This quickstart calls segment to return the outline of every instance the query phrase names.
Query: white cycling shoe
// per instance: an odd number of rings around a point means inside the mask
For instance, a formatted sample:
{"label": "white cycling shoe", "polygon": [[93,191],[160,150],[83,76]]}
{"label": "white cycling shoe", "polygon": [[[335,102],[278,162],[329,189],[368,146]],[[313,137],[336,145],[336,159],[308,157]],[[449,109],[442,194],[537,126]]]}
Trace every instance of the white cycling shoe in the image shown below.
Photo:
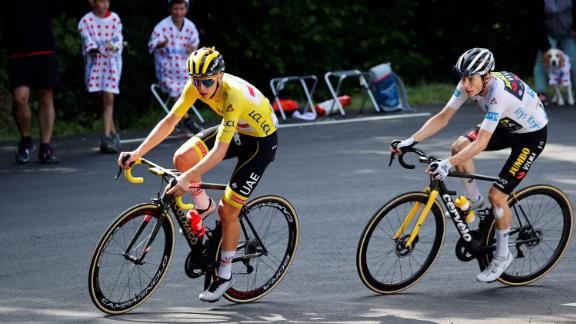
{"label": "white cycling shoe", "polygon": [[232,278],[227,280],[220,277],[216,277],[216,278],[211,284],[209,288],[203,292],[199,294],[199,299],[206,302],[215,302],[221,298],[224,294],[231,286],[234,282]]}
{"label": "white cycling shoe", "polygon": [[510,253],[508,253],[507,259],[502,261],[495,258],[493,258],[487,268],[476,276],[477,281],[481,282],[488,283],[492,282],[498,279],[506,269],[510,266],[514,259],[513,255]]}

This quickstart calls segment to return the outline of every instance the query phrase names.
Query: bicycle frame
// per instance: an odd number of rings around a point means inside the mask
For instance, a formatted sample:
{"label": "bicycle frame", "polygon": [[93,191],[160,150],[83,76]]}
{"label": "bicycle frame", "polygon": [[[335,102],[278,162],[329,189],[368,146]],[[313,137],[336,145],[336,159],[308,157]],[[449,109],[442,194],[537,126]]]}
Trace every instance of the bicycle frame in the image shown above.
{"label": "bicycle frame", "polygon": [[[199,237],[192,231],[190,223],[186,216],[186,210],[195,209],[194,204],[185,204],[180,197],[175,197],[167,194],[168,186],[166,186],[163,191],[153,198],[153,202],[160,208],[160,214],[158,220],[150,236],[146,242],[142,254],[136,259],[128,254],[130,250],[150,220],[150,218],[146,218],[134,235],[132,239],[124,253],[124,256],[137,263],[142,263],[150,245],[152,244],[166,217],[169,217],[168,208],[172,211],[178,223],[191,250],[197,248]],[[168,170],[148,160],[141,158],[135,164],[146,164],[150,166],[149,171],[154,174],[162,177],[163,181],[169,182],[177,176],[177,171]],[[265,247],[249,219],[245,218],[244,206],[239,217],[241,229],[244,233],[245,237],[249,237],[245,223],[250,229],[254,237],[262,249],[259,253],[266,255],[268,253]],[[227,186],[222,184],[207,183],[194,184],[194,188],[200,189],[217,190],[225,190]],[[128,180],[133,183],[143,183],[144,179],[139,177],[132,176],[131,169],[125,170],[125,175]],[[221,231],[216,231],[216,235],[211,235],[212,230],[207,232],[209,240],[215,240],[219,242],[221,237]],[[246,255],[242,257],[235,257],[232,262],[244,261],[251,258],[261,255],[256,253],[252,255]]]}
{"label": "bicycle frame", "polygon": [[[426,219],[434,203],[439,196],[445,208],[453,222],[462,240],[469,244],[474,240],[470,229],[459,209],[455,207],[453,196],[457,195],[457,192],[449,190],[443,181],[437,180],[430,177],[430,185],[422,191],[430,194],[425,206],[418,218],[412,230],[408,239],[405,243],[407,247],[411,246],[418,235],[421,226]],[[422,203],[416,202],[411,208],[401,225],[394,235],[394,240],[399,239],[414,218]],[[470,174],[458,171],[450,171],[447,177],[453,177],[495,182],[498,178],[482,175],[474,174]],[[429,163],[433,157],[426,156],[418,149],[413,151],[420,156],[422,163]],[[514,234],[524,227],[521,217],[516,216],[520,226],[516,230],[511,230],[510,235]],[[514,205],[515,215],[525,214],[521,205]],[[494,250],[496,246],[488,246],[486,247],[477,247],[481,253],[488,250]],[[405,168],[412,169],[414,166],[407,164],[400,158],[400,162]],[[531,240],[517,241],[514,243],[528,243]],[[510,194],[511,199],[516,199],[515,193]],[[520,208],[520,213],[516,210]]]}

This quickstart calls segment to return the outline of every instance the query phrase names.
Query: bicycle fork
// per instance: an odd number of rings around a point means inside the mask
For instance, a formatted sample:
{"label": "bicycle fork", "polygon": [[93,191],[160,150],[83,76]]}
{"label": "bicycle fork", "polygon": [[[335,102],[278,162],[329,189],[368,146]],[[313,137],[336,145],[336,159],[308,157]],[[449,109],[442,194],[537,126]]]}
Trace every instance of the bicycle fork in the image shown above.
{"label": "bicycle fork", "polygon": [[138,257],[132,256],[130,252],[132,248],[144,230],[149,224],[153,217],[150,215],[146,215],[143,220],[127,247],[123,254],[125,258],[139,265],[143,264],[143,260],[148,252],[150,247],[162,225],[166,217],[168,217],[167,213],[167,209],[164,204],[160,204],[158,220],[156,223],[154,228],[150,234],[144,245],[144,247]]}
{"label": "bicycle fork", "polygon": [[[417,220],[408,239],[405,243],[407,247],[411,246],[418,234],[421,226],[425,220],[435,201],[439,193],[439,190],[430,190],[430,188],[425,188],[423,191],[429,193],[429,197],[427,202],[425,206]],[[403,234],[405,230],[412,221],[414,217],[420,208],[422,203],[416,202],[411,208],[400,227],[394,236],[394,240],[397,240]]]}

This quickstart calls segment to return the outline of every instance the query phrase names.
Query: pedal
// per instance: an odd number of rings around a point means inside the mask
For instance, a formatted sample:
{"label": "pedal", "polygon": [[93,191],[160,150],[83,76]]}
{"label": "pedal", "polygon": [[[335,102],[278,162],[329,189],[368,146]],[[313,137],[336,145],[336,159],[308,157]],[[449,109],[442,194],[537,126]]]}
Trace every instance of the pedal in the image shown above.
{"label": "pedal", "polygon": [[481,244],[479,237],[479,231],[473,230],[469,232],[472,237],[472,241],[468,242],[461,237],[457,242],[455,249],[455,253],[457,258],[461,261],[466,262],[476,259],[477,255],[476,251],[478,251]]}

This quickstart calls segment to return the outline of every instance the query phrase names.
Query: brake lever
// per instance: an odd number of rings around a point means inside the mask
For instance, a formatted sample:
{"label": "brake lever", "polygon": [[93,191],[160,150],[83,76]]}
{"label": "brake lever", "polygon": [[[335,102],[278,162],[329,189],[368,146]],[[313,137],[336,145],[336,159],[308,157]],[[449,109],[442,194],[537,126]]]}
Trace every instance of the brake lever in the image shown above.
{"label": "brake lever", "polygon": [[388,166],[390,167],[392,164],[395,157],[395,154],[391,152],[390,155],[391,155],[390,158]]}
{"label": "brake lever", "polygon": [[[115,177],[114,176],[114,180],[117,180],[119,177],[123,169],[122,166],[119,166],[118,169],[118,171]],[[122,158],[122,165],[130,158],[130,154],[125,154]],[[133,166],[135,162],[131,162],[133,163],[130,163],[129,167],[131,167]]]}
{"label": "brake lever", "polygon": [[123,169],[123,168],[119,166],[118,169],[118,171],[115,177],[114,176],[114,180],[117,180],[119,177]]}

